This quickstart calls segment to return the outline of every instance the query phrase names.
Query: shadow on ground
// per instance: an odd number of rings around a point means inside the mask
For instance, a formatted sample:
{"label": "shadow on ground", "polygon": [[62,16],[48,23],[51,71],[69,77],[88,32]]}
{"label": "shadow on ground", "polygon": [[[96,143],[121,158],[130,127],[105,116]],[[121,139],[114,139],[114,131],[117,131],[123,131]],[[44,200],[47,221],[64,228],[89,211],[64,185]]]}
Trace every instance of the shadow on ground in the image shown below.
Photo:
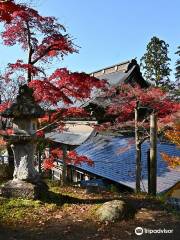
{"label": "shadow on ground", "polygon": [[[45,223],[45,225],[39,226],[30,227],[30,226],[24,227],[20,226],[12,227],[8,227],[0,226],[0,239],[3,240],[79,240],[77,239],[86,240],[101,240],[105,239],[112,240],[134,240],[138,239],[143,240],[173,240],[179,240],[180,229],[177,221],[174,222],[170,217],[168,220],[161,216],[155,223],[150,220],[146,220],[140,221],[141,220],[120,221],[115,223],[107,224],[100,224],[100,225],[96,222],[90,221],[86,221],[78,222],[80,221],[73,222],[71,218],[70,219],[66,218],[61,221],[50,221]],[[134,231],[137,226],[150,229],[173,229],[173,234],[150,234],[144,234],[140,236],[135,235]]]}
{"label": "shadow on ground", "polygon": [[97,224],[88,222],[80,222],[74,223],[70,220],[67,219],[61,222],[51,222],[47,223],[43,226],[39,226],[31,228],[29,227],[25,228],[25,227],[16,226],[16,227],[17,228],[0,226],[0,239],[3,240],[57,240],[73,240],[82,239],[80,240],[87,239],[94,239],[94,237],[97,231]]}
{"label": "shadow on ground", "polygon": [[55,193],[49,190],[48,195],[47,195],[41,198],[40,200],[45,203],[53,203],[59,206],[62,206],[64,204],[94,204],[98,204],[113,200],[118,198],[110,198],[104,199],[100,198],[88,199],[83,199],[72,197],[68,195],[63,195],[59,193]]}

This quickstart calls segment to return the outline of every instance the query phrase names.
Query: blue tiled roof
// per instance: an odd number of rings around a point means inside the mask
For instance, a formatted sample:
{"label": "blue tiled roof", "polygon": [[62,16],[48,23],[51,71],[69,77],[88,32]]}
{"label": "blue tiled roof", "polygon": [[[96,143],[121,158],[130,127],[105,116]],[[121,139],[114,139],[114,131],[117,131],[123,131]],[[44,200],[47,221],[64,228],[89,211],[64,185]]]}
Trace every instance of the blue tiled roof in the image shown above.
{"label": "blue tiled roof", "polygon": [[[86,155],[94,161],[94,166],[92,167],[85,164],[82,164],[79,168],[83,169],[89,172],[125,185],[135,189],[135,142],[133,137],[116,137],[110,136],[98,135],[89,139],[75,150],[79,153],[77,154]],[[172,155],[180,156],[180,150],[177,149],[175,145],[166,143],[158,143],[157,150],[158,155],[157,160],[157,191],[160,192],[165,191],[179,181],[180,181],[180,168],[173,169],[168,167],[167,163],[162,159],[160,153],[162,152]],[[147,152],[149,148],[149,142],[147,141],[142,144],[142,176],[141,187],[143,191],[147,191],[148,187],[147,180],[148,176],[147,171]]]}

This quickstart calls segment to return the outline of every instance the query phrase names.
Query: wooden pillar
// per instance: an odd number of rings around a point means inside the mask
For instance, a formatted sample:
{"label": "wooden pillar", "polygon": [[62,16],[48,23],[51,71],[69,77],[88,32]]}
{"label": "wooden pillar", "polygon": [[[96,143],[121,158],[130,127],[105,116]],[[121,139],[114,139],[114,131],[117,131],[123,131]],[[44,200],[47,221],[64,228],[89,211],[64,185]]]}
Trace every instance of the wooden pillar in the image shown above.
{"label": "wooden pillar", "polygon": [[136,191],[138,194],[141,190],[140,184],[141,178],[141,146],[139,137],[138,120],[139,116],[138,115],[139,102],[136,103],[135,114],[135,138],[136,154]]}
{"label": "wooden pillar", "polygon": [[149,192],[150,194],[155,196],[156,195],[157,183],[157,123],[156,114],[153,112],[150,117],[150,175],[149,180],[150,178],[149,188],[150,186]]}
{"label": "wooden pillar", "polygon": [[150,149],[148,149],[147,154],[147,165],[148,179],[148,194],[150,194]]}
{"label": "wooden pillar", "polygon": [[38,165],[38,169],[39,173],[42,173],[41,164],[42,164],[41,159],[41,151],[39,150],[37,155]]}
{"label": "wooden pillar", "polygon": [[64,143],[62,147],[63,153],[63,162],[62,177],[62,182],[61,180],[62,184],[62,185],[66,185],[67,183],[67,165],[66,161],[67,151],[67,147]]}
{"label": "wooden pillar", "polygon": [[13,152],[10,146],[8,144],[7,148],[8,156],[8,163],[9,167],[13,170],[11,171],[14,171],[14,161]]}

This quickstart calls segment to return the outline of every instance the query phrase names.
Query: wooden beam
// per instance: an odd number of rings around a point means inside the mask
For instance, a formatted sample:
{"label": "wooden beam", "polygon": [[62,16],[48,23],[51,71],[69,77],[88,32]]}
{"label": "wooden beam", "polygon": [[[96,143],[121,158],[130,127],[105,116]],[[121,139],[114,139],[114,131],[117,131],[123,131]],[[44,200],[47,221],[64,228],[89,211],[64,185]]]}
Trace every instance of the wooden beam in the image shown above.
{"label": "wooden beam", "polygon": [[66,185],[67,183],[67,165],[66,161],[67,151],[67,145],[65,144],[62,145],[63,155],[63,161],[62,172],[62,176],[61,183],[62,185]]}
{"label": "wooden beam", "polygon": [[139,102],[137,101],[135,109],[135,138],[136,154],[136,191],[138,194],[141,190],[140,184],[141,178],[141,146],[140,139],[138,127],[138,118],[139,118],[138,114]]}
{"label": "wooden beam", "polygon": [[153,112],[150,117],[150,175],[149,179],[150,181],[149,185],[150,189],[149,190],[149,194],[156,196],[157,186],[157,121],[156,114]]}

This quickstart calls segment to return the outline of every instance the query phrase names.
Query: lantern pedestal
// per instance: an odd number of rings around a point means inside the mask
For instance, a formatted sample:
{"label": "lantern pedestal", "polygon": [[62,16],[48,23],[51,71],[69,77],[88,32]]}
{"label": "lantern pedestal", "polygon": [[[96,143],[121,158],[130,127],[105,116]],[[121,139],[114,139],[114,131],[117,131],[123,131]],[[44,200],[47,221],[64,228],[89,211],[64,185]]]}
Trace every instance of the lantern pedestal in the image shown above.
{"label": "lantern pedestal", "polygon": [[3,197],[12,198],[16,198],[35,199],[40,199],[48,193],[48,188],[46,184],[44,182],[40,181],[39,181],[35,184],[17,179],[12,179],[14,180],[11,180],[1,186],[0,192]]}

